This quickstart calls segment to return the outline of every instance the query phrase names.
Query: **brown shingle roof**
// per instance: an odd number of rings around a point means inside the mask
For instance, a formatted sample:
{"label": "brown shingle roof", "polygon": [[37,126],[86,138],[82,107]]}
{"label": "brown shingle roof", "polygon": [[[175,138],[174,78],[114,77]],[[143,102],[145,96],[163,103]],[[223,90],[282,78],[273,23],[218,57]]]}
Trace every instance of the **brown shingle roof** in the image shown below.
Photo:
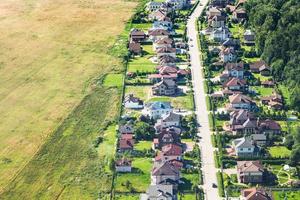
{"label": "brown shingle roof", "polygon": [[264,172],[264,169],[260,161],[258,160],[254,161],[237,161],[237,167],[238,171],[243,172]]}

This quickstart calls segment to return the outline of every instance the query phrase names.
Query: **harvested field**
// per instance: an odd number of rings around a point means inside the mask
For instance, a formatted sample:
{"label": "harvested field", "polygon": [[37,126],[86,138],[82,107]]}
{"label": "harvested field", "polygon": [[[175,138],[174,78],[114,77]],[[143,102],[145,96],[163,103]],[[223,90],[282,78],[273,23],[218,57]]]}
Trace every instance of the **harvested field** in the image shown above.
{"label": "harvested field", "polygon": [[[117,89],[101,88],[101,93],[95,94],[104,110],[98,107],[97,116],[102,117],[96,127],[92,122],[94,132],[89,135],[91,130],[78,133],[69,124],[67,130],[63,130],[63,134],[57,132],[62,131],[60,126],[70,113],[82,100],[87,94],[96,92],[91,90],[94,80],[108,73],[120,73],[123,69],[121,60],[111,55],[110,50],[119,35],[123,30],[137,3],[133,1],[113,0],[0,0],[0,113],[0,192],[6,189],[3,195],[4,199],[19,199],[23,197],[27,199],[48,199],[60,195],[66,199],[83,199],[94,198],[99,190],[94,190],[97,185],[93,184],[95,180],[88,178],[77,178],[71,174],[79,173],[87,164],[83,155],[78,157],[70,152],[75,148],[87,148],[96,135],[96,130],[103,126],[102,120],[106,119],[108,114],[112,119],[117,115],[120,93]],[[91,167],[87,167],[88,173],[99,173]],[[67,140],[68,136],[76,133],[78,137],[70,138],[73,142]],[[96,158],[91,164],[96,168],[98,164]],[[65,156],[73,156],[76,161],[68,160]],[[105,106],[106,102],[115,102],[115,105]],[[73,187],[71,181],[78,181],[78,185]],[[116,109],[107,113],[105,108]],[[98,120],[93,116],[88,120]],[[58,147],[50,142],[58,142]],[[45,142],[47,143],[37,152]],[[111,92],[103,96],[107,91]],[[80,112],[86,113],[86,109]],[[79,124],[76,128],[82,128]],[[81,190],[83,186],[87,190]]]}

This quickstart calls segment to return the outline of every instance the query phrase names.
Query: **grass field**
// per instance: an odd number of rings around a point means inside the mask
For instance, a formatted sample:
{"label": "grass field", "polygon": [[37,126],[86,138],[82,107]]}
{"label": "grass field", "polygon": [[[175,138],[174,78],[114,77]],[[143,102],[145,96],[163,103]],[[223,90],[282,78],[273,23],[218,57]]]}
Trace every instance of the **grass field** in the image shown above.
{"label": "grass field", "polygon": [[160,97],[154,97],[148,100],[148,102],[159,101],[167,101],[171,102],[171,103],[174,108],[181,109],[193,110],[193,98],[192,94],[188,94],[190,93],[187,94],[182,96],[172,97],[164,97],[166,96]]}
{"label": "grass field", "polygon": [[[1,113],[0,122],[0,192],[9,182],[27,163],[37,152],[43,143],[47,140],[46,149],[52,139],[48,138],[59,126],[69,114],[91,90],[94,80],[107,73],[119,73],[123,70],[121,60],[111,55],[110,50],[119,35],[124,29],[125,23],[131,15],[137,3],[133,1],[114,0],[110,1],[106,0],[80,1],[74,0],[1,0],[0,5],[0,108]],[[85,161],[75,166],[69,160],[65,160],[64,167],[55,166],[58,162],[62,162],[66,152],[71,151],[80,139],[82,132],[72,142],[61,140],[66,143],[57,149],[47,153],[42,149],[19,175],[8,188],[14,192],[9,195],[5,192],[5,197],[27,197],[38,196],[56,195],[62,192],[63,185],[67,185],[79,170],[86,165]],[[67,186],[61,196],[78,195],[82,192],[83,197],[86,191],[79,189],[86,184],[87,180],[83,177],[75,180],[81,183],[70,192]],[[103,89],[102,94],[98,96],[98,101],[112,102],[117,94],[113,93],[101,98],[107,91]],[[98,112],[99,117],[105,118],[107,105]],[[38,161],[44,162],[38,167],[34,163]],[[72,128],[64,134],[72,134]],[[47,170],[40,174],[40,169]],[[68,173],[74,173],[69,178]],[[71,155],[75,159],[78,155]],[[39,156],[43,155],[42,161]]]}
{"label": "grass field", "polygon": [[139,98],[145,101],[147,100],[150,94],[151,87],[149,86],[126,86],[125,90],[125,94],[133,94],[134,96]]}
{"label": "grass field", "polygon": [[151,62],[149,59],[149,58],[153,56],[149,54],[142,57],[137,57],[130,59],[129,63],[128,64],[128,71],[131,72],[138,72],[153,73],[155,72],[155,68],[156,64]]}
{"label": "grass field", "polygon": [[114,199],[117,200],[139,200],[140,198],[140,194],[116,194]]}
{"label": "grass field", "polygon": [[268,149],[271,156],[271,157],[276,158],[288,158],[290,156],[291,152],[291,151],[284,146],[274,146],[272,147],[271,147]]}
{"label": "grass field", "polygon": [[122,74],[107,74],[109,75],[105,76],[103,83],[104,86],[109,87],[122,87],[123,83],[124,75]]}
{"label": "grass field", "polygon": [[148,187],[150,183],[150,173],[152,166],[152,162],[150,158],[133,158],[133,162],[132,165],[135,171],[130,173],[120,173],[117,175],[115,188],[116,192],[120,192],[122,193],[126,192],[130,192],[126,186],[126,181],[129,181],[132,187],[135,192],[145,192]]}
{"label": "grass field", "polygon": [[299,200],[300,192],[300,191],[290,191],[282,192],[280,191],[277,191],[273,192],[273,194],[274,200],[283,200],[286,196],[286,200]]}
{"label": "grass field", "polygon": [[135,145],[135,149],[141,151],[146,150],[150,150],[152,147],[152,141],[140,141],[136,144]]}
{"label": "grass field", "polygon": [[[24,199],[53,199],[53,197],[59,197],[59,199],[96,199],[99,193],[104,194],[109,193],[111,188],[112,174],[110,171],[106,170],[109,160],[103,158],[94,145],[95,141],[99,135],[104,137],[104,142],[99,144],[99,149],[103,145],[107,147],[112,145],[114,139],[110,139],[111,141],[107,141],[107,136],[114,134],[113,130],[114,126],[109,126],[105,131],[105,128],[110,120],[115,120],[120,106],[120,90],[117,89],[97,88],[92,94],[86,97],[83,101],[70,115],[45,143],[41,149],[13,181],[1,196],[1,199],[20,199],[21,196]],[[111,101],[115,104],[106,103]]]}
{"label": "grass field", "polygon": [[261,96],[267,96],[272,95],[272,94],[274,90],[273,88],[266,88],[262,86],[253,86],[252,89],[253,89]]}

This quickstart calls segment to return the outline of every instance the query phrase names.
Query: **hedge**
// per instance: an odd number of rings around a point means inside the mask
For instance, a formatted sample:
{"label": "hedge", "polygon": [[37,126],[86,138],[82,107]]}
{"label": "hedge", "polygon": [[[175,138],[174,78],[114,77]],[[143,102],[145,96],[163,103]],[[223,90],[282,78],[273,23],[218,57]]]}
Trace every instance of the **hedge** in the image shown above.
{"label": "hedge", "polygon": [[223,182],[223,177],[221,172],[219,172],[221,171],[217,172],[218,189],[219,196],[224,197],[225,197],[224,187]]}

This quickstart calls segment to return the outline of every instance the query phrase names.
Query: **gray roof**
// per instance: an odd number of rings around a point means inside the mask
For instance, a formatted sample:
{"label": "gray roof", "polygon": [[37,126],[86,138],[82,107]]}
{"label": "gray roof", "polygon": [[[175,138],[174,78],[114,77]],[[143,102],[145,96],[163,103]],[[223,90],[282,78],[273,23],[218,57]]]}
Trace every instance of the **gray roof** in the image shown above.
{"label": "gray roof", "polygon": [[155,198],[159,199],[159,197],[162,197],[173,198],[174,194],[174,186],[172,185],[150,185],[148,189],[147,190],[147,194],[149,199]]}
{"label": "gray roof", "polygon": [[146,107],[152,110],[156,110],[167,109],[172,109],[171,103],[169,102],[165,102],[155,101],[153,102],[148,103],[147,102]]}
{"label": "gray roof", "polygon": [[173,166],[173,165],[168,162],[161,163],[159,162],[154,162],[152,173],[153,176],[174,176],[179,175],[179,173],[178,169]]}
{"label": "gray roof", "polygon": [[236,139],[233,141],[235,146],[237,147],[235,148],[253,148],[254,146],[250,138],[242,137],[244,138],[240,138]]}
{"label": "gray roof", "polygon": [[132,126],[127,124],[125,125],[123,125],[119,127],[119,131],[121,134],[126,133],[133,133],[134,131]]}
{"label": "gray roof", "polygon": [[261,141],[266,141],[266,135],[264,134],[252,134],[251,136],[252,140]]}
{"label": "gray roof", "polygon": [[180,115],[176,114],[172,112],[168,113],[170,114],[164,116],[163,119],[163,121],[180,121]]}

